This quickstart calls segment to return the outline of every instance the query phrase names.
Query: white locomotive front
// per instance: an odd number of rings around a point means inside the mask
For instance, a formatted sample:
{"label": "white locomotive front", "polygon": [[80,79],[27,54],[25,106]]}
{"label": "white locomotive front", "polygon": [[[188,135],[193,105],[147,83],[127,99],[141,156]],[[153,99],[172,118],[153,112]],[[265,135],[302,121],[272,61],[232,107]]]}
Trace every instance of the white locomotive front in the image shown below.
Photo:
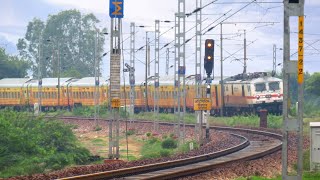
{"label": "white locomotive front", "polygon": [[254,113],[258,112],[262,109],[266,109],[270,112],[276,114],[282,114],[283,92],[283,84],[281,79],[274,77],[270,76],[266,73],[253,73],[251,74],[242,74],[235,76],[229,78],[225,80],[225,106],[229,114],[248,112],[249,113]]}

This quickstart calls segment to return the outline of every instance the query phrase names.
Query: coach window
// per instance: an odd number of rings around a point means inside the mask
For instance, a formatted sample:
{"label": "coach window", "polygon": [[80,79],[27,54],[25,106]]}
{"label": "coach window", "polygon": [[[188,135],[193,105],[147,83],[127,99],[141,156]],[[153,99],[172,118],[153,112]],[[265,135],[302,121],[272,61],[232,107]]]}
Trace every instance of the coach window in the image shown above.
{"label": "coach window", "polygon": [[3,96],[3,93],[1,91],[0,93],[0,98],[4,97]]}

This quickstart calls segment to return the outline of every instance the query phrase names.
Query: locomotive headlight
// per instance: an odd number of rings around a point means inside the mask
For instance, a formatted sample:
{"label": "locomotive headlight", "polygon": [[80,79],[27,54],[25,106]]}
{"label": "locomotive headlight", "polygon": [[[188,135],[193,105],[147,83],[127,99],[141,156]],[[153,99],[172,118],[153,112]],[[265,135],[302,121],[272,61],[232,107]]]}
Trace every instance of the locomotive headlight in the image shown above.
{"label": "locomotive headlight", "polygon": [[278,96],[280,99],[282,95],[279,93],[278,92]]}
{"label": "locomotive headlight", "polygon": [[255,98],[260,99],[260,96],[258,95],[255,96],[257,97]]}

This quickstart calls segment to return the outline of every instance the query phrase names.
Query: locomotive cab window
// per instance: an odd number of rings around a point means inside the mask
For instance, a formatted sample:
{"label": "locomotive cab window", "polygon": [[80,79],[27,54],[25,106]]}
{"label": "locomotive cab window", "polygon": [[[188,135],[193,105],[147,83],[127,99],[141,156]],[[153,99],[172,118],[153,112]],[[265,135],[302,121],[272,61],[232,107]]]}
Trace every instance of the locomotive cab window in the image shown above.
{"label": "locomotive cab window", "polygon": [[269,90],[274,91],[281,89],[280,88],[279,82],[270,82],[269,85]]}
{"label": "locomotive cab window", "polygon": [[266,84],[264,83],[259,83],[255,84],[255,90],[259,92],[265,91],[266,89]]}

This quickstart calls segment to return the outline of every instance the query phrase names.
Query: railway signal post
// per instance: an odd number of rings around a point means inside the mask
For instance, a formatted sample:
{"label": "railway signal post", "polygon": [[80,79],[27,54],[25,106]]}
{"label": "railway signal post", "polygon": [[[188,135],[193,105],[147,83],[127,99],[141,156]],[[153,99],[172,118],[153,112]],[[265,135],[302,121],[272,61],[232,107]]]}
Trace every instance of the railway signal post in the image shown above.
{"label": "railway signal post", "polygon": [[[204,66],[207,76],[206,81],[207,87],[206,91],[206,95],[209,100],[211,100],[211,82],[213,78],[211,80],[211,74],[213,74],[214,62],[214,40],[210,39],[206,39],[205,44],[205,53],[204,62]],[[209,129],[209,121],[211,106],[211,102],[210,104],[210,108],[208,108],[206,115],[207,116],[206,129],[206,139],[208,142],[210,138]]]}
{"label": "railway signal post", "polygon": [[[303,58],[304,49],[303,45],[304,39],[304,28],[304,0],[284,0],[284,33],[283,56],[283,84],[284,82],[283,89],[283,136],[282,159],[282,179],[285,180],[292,180],[290,179],[298,180],[302,179],[303,167],[303,78],[304,73],[303,70],[304,56]],[[288,176],[288,136],[290,132],[296,132],[298,136],[298,142],[295,146],[297,153],[298,158],[297,165],[297,174],[294,176]],[[294,61],[290,60],[290,25],[289,21],[290,17],[299,17],[298,26],[299,26],[298,35],[298,61]],[[290,117],[289,114],[290,102],[290,98],[289,89],[291,88],[289,82],[290,75],[298,73],[297,82],[298,80],[298,107],[297,112],[298,112],[296,117]]]}
{"label": "railway signal post", "polygon": [[121,50],[120,45],[121,27],[122,29],[121,22],[122,24],[121,18],[123,18],[123,0],[110,0],[110,4],[109,9],[110,7],[109,15],[111,19],[110,48],[110,92],[111,104],[113,119],[109,121],[109,159],[120,159],[119,150],[119,112],[121,104],[120,101],[120,68]]}

